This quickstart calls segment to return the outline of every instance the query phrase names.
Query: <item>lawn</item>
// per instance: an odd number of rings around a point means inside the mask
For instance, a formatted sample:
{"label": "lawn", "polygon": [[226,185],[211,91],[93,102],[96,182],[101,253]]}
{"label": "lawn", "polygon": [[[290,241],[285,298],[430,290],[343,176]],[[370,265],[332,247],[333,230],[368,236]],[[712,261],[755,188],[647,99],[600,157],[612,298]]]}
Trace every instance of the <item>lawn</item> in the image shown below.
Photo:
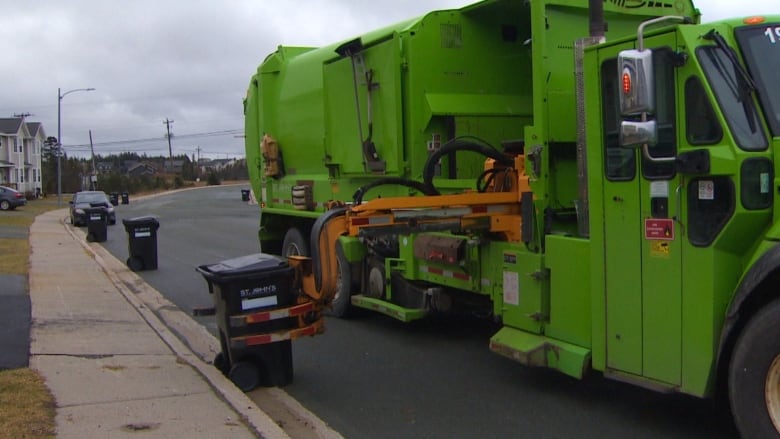
{"label": "lawn", "polygon": [[[0,437],[17,438],[55,438],[55,401],[38,372],[28,368],[0,370]],[[28,275],[29,239],[15,236],[24,234],[19,232],[28,229],[37,215],[60,207],[55,197],[43,200],[30,200],[27,205],[11,211],[0,211],[0,273],[9,274]],[[62,206],[68,206],[63,201]]]}

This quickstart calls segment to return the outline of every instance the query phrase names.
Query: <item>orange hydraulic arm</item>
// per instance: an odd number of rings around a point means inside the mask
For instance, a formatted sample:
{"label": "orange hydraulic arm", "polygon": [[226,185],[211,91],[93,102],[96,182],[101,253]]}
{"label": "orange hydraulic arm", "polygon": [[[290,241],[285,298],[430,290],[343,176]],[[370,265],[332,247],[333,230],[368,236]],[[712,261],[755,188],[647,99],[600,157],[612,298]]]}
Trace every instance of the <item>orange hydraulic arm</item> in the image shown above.
{"label": "orange hydraulic arm", "polygon": [[[463,194],[408,197],[378,198],[356,206],[340,207],[329,210],[318,219],[313,228],[311,245],[313,258],[294,256],[287,258],[296,271],[296,284],[307,297],[322,307],[327,306],[338,291],[339,273],[339,264],[336,252],[339,236],[359,236],[361,231],[373,228],[396,229],[400,232],[431,230],[483,230],[497,235],[508,241],[522,241],[521,196],[530,193],[529,179],[525,172],[525,156],[519,155],[514,158],[515,167],[498,171],[502,174],[501,182],[488,185],[485,192],[468,192]],[[486,166],[494,166],[491,159]]]}

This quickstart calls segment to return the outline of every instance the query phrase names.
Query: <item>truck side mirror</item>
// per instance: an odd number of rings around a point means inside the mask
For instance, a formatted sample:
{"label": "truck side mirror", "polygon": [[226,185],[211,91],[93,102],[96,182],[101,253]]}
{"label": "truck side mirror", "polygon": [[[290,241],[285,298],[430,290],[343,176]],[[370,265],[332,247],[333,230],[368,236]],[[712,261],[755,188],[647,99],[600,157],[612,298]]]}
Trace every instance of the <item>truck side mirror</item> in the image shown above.
{"label": "truck side mirror", "polygon": [[624,50],[618,54],[618,73],[621,90],[619,94],[621,116],[625,117],[645,113],[654,113],[655,107],[655,101],[652,50]]}
{"label": "truck side mirror", "polygon": [[625,120],[621,122],[619,136],[620,145],[624,147],[628,147],[646,145],[655,145],[657,142],[657,126],[656,121],[652,120],[648,121],[631,121]]}

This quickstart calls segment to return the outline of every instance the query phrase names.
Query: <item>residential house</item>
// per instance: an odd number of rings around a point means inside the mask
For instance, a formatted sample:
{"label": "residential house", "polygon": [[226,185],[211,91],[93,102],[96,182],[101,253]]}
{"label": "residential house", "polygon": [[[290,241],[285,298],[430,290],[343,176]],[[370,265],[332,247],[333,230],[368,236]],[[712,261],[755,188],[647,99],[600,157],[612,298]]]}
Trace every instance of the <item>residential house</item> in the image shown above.
{"label": "residential house", "polygon": [[[184,166],[185,165],[185,160],[177,159],[169,160],[171,159],[164,159],[162,168],[166,173],[182,174]],[[188,158],[186,161],[187,162],[190,160]]]}
{"label": "residential house", "polygon": [[127,172],[128,176],[133,177],[148,176],[152,176],[157,173],[157,169],[149,163],[145,162],[139,162],[128,168]]}
{"label": "residential house", "polygon": [[217,172],[225,169],[227,166],[236,164],[236,160],[232,158],[228,159],[201,159],[198,164],[201,174],[206,174],[212,172]]}
{"label": "residential house", "polygon": [[26,122],[23,116],[12,118],[0,118],[0,185],[12,187],[24,193],[35,194],[40,192],[42,185],[42,154],[46,137],[42,124],[37,122]]}

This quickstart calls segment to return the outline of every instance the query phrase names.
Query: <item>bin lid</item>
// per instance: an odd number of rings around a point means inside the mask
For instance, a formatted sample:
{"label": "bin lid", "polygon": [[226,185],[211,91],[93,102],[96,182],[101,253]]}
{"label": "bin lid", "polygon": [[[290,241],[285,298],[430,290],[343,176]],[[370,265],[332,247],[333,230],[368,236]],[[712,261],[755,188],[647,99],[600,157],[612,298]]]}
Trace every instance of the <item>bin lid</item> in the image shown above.
{"label": "bin lid", "polygon": [[159,222],[156,217],[152,216],[143,216],[127,219],[123,219],[122,221],[125,226],[153,225],[159,226]]}
{"label": "bin lid", "polygon": [[261,253],[256,253],[222,261],[217,263],[204,265],[197,268],[204,275],[208,273],[216,277],[226,278],[224,277],[234,277],[244,275],[249,275],[266,270],[276,268],[283,268],[287,267],[287,262],[278,256]]}

